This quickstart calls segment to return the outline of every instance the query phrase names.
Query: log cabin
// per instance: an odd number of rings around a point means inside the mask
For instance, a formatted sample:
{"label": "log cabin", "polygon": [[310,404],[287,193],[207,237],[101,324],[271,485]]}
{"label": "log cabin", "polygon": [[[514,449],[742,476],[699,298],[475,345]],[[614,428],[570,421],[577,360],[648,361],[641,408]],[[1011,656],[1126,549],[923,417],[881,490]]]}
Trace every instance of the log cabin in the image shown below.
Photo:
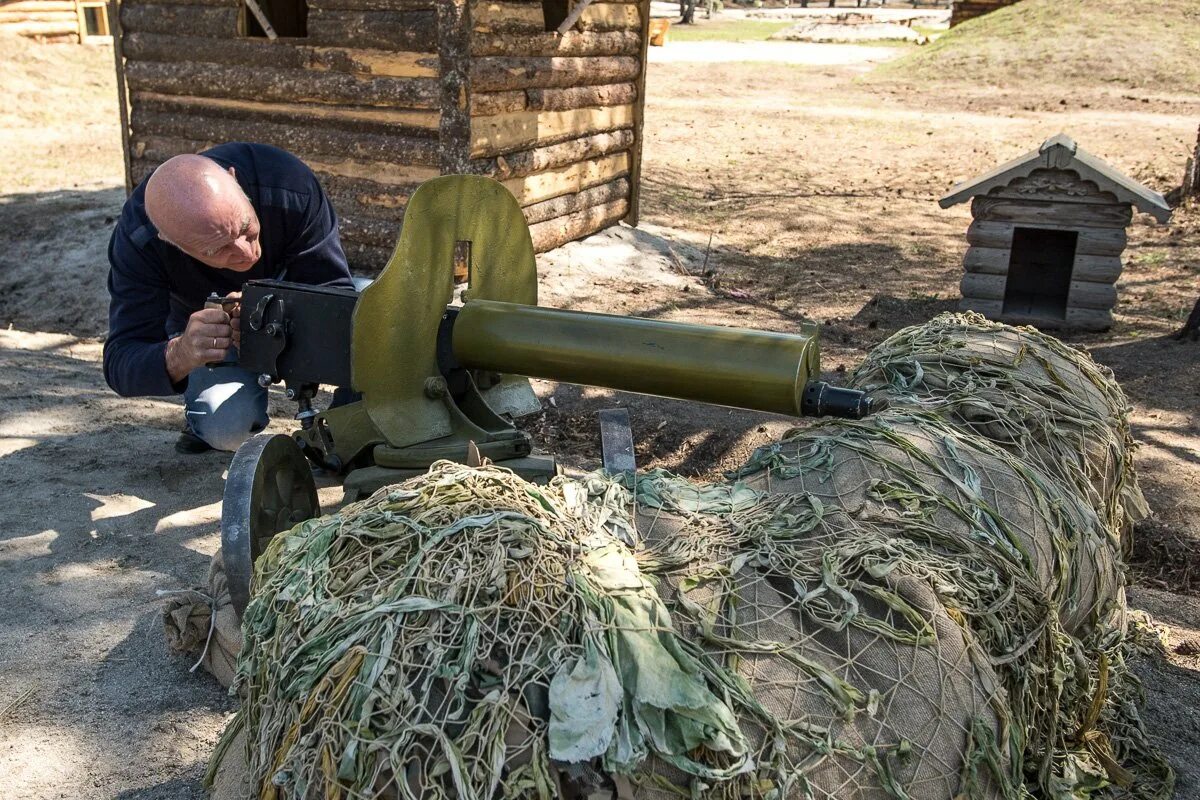
{"label": "log cabin", "polygon": [[0,34],[13,34],[45,42],[99,43],[109,41],[109,24],[105,0],[0,0]]}
{"label": "log cabin", "polygon": [[1118,294],[1115,285],[1123,270],[1122,257],[1134,209],[1151,215],[1159,222],[1168,222],[1172,212],[1164,197],[1114,169],[1063,133],[1044,141],[1040,148],[1000,166],[974,180],[957,185],[939,201],[943,209],[971,199],[972,222],[967,233],[968,248],[964,260],[961,309],[977,311],[994,320],[1046,328],[1109,329]]}
{"label": "log cabin", "polygon": [[409,195],[427,178],[454,173],[484,174],[503,182],[521,202],[539,253],[622,221],[637,222],[649,1],[491,0],[122,0],[115,53],[123,99],[127,186],[131,188],[166,158],[233,140],[264,142],[292,151],[314,169],[339,213],[342,242],[356,271],[378,270],[389,258]]}

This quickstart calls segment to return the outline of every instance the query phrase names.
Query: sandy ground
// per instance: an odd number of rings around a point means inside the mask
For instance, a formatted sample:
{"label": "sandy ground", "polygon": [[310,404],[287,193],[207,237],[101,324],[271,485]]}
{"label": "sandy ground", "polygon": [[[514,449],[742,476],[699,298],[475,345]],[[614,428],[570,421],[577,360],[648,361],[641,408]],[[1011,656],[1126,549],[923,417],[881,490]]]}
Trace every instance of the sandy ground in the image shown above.
{"label": "sandy ground", "polygon": [[810,66],[831,66],[856,67],[865,72],[870,66],[896,57],[899,51],[894,47],[845,44],[815,44],[804,42],[774,41],[754,42],[715,42],[673,42],[665,47],[650,48],[649,59],[652,64],[689,63],[695,64],[754,63]]}
{"label": "sandy ground", "polygon": [[[0,64],[0,354],[0,486],[7,501],[0,515],[0,795],[16,798],[199,798],[203,765],[233,703],[212,680],[165,652],[155,592],[198,582],[214,549],[226,454],[180,458],[170,449],[182,417],[174,399],[118,399],[105,387],[99,370],[107,234],[122,200],[120,150],[111,92],[111,52],[89,48],[20,51]],[[704,68],[655,59],[649,81],[642,225],[569,245],[542,259],[542,301],[548,305],[781,330],[812,321],[823,325],[825,366],[833,379],[892,331],[955,306],[968,210],[939,211],[934,201],[946,189],[1067,129],[1085,146],[1157,189],[1167,192],[1178,181],[1200,109],[1200,97],[1137,93],[1110,86],[979,89],[950,84],[921,88],[872,82],[862,65],[721,63]],[[1139,578],[1131,600],[1167,626],[1167,658],[1144,663],[1150,731],[1180,769],[1179,799],[1200,798],[1200,570],[1200,391],[1199,346],[1165,341],[1200,293],[1200,214],[1185,210],[1167,227],[1136,220],[1114,331],[1067,338],[1113,368],[1133,401],[1141,479],[1157,515],[1139,530]],[[791,424],[778,417],[539,383],[545,410],[523,423],[570,466],[592,467],[600,455],[594,412],[616,403],[630,406],[641,466],[666,466],[688,475],[714,477]],[[276,397],[273,426],[288,430],[290,410]],[[336,503],[338,488],[326,483],[321,500]]]}

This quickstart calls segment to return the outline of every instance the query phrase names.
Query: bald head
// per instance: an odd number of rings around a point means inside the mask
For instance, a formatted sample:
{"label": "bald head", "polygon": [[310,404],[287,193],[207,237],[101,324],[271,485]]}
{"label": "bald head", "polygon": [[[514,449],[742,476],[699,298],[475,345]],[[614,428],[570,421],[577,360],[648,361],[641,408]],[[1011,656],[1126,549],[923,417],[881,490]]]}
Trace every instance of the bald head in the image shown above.
{"label": "bald head", "polygon": [[249,270],[262,254],[258,241],[259,222],[253,207],[238,183],[232,168],[226,170],[210,159],[200,155],[181,155],[170,159],[157,168],[147,181],[145,193],[146,212],[164,240],[211,267],[239,271]]}

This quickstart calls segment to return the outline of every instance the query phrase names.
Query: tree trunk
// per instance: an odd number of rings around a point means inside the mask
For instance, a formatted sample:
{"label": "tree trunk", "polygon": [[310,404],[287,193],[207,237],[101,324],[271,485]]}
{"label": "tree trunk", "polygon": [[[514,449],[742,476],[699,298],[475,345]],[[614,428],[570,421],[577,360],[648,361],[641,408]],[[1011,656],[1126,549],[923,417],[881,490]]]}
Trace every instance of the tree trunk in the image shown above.
{"label": "tree trunk", "polygon": [[1175,334],[1173,338],[1181,341],[1189,338],[1193,341],[1200,339],[1200,300],[1199,298],[1184,326]]}
{"label": "tree trunk", "polygon": [[680,24],[694,24],[694,17],[697,0],[681,0],[681,3],[684,7],[681,17]]}

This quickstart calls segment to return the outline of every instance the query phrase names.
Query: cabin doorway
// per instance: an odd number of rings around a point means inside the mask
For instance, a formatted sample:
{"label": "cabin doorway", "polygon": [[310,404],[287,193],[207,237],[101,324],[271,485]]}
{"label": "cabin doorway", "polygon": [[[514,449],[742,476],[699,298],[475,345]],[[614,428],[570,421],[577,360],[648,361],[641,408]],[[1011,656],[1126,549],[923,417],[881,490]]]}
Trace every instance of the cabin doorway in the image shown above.
{"label": "cabin doorway", "polygon": [[[307,24],[308,8],[306,0],[257,0],[258,5],[277,35],[282,38],[305,38],[307,34]],[[244,9],[245,35],[249,37],[266,38],[267,34],[255,15],[248,9]]]}
{"label": "cabin doorway", "polygon": [[1003,305],[1003,314],[1021,317],[1037,317],[1065,321],[1067,304],[1079,232],[1016,227],[1014,231]]}

